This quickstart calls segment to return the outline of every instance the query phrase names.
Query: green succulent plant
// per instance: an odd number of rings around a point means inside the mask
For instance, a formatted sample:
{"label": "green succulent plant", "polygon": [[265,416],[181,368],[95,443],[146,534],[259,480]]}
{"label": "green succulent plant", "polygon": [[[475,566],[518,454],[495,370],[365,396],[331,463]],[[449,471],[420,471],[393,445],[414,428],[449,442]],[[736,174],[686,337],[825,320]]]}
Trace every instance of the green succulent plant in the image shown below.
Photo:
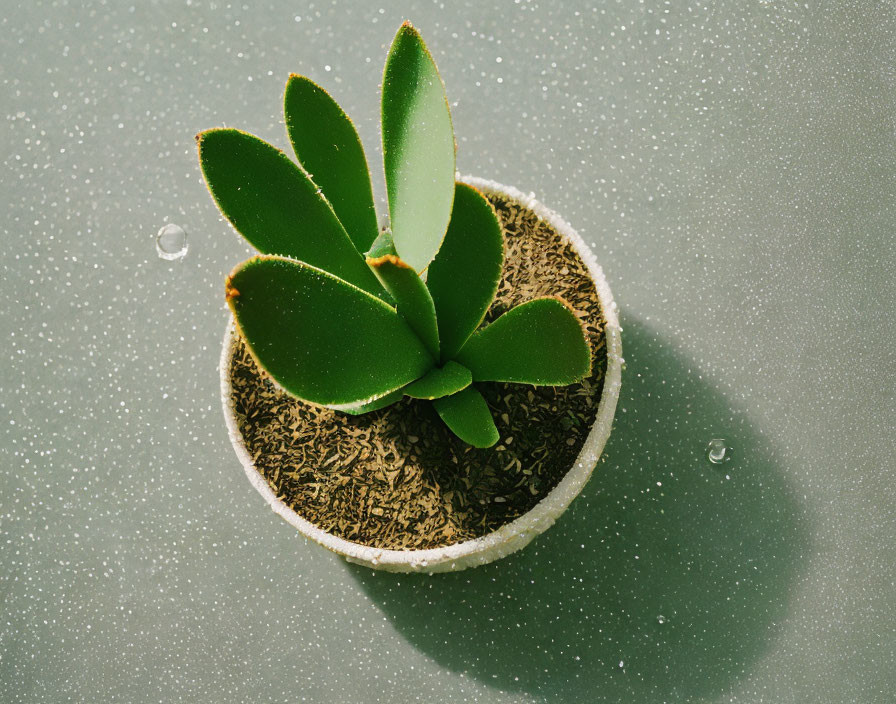
{"label": "green succulent plant", "polygon": [[198,134],[200,164],[211,194],[225,217],[260,253],[236,267],[226,280],[226,297],[240,333],[258,364],[288,393],[303,400],[355,415],[383,408],[406,396],[429,401],[450,429],[473,447],[491,447],[499,433],[477,383],[508,382],[555,386],[572,384],[590,374],[590,351],[580,324],[565,302],[552,297],[527,301],[480,329],[497,290],[504,259],[503,233],[492,206],[476,189],[455,181],[455,139],[444,87],[434,61],[416,29],[406,22],[398,31],[387,57],[382,86],[382,135],[390,226],[379,231],[366,158],[354,125],[328,93],[307,78],[292,74],[285,89],[285,124],[299,164],[259,138],[235,129],[214,129]]}

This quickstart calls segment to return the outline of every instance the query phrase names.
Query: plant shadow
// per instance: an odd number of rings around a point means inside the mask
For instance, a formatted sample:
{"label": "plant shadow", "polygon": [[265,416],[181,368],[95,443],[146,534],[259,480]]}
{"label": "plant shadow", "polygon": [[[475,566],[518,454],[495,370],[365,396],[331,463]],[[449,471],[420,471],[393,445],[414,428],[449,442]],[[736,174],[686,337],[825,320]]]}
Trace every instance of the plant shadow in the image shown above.
{"label": "plant shadow", "polygon": [[[802,510],[776,462],[775,453],[742,413],[699,375],[694,366],[643,322],[627,319],[624,334],[626,369],[614,432],[590,483],[556,525],[523,551],[496,563],[459,573],[429,576],[380,573],[351,564],[348,569],[405,638],[441,665],[503,690],[527,692],[557,701],[681,701],[718,695],[732,686],[764,652],[787,614],[789,597],[808,549],[808,534]],[[729,463],[714,465],[707,460],[706,444],[714,437],[724,437],[734,449]]]}

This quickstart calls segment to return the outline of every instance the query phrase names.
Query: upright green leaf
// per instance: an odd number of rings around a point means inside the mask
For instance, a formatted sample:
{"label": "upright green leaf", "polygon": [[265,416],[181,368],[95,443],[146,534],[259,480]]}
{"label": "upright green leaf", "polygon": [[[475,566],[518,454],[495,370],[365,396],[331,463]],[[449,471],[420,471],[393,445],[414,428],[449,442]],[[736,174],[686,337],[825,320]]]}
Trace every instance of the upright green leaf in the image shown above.
{"label": "upright green leaf", "polygon": [[481,323],[497,291],[503,266],[504,246],[502,230],[492,206],[475,188],[457,182],[451,220],[443,243],[427,272],[427,284],[436,308],[442,360],[451,360]]}
{"label": "upright green leaf", "polygon": [[215,129],[198,134],[200,164],[210,191],[222,212],[237,230],[261,253],[288,256],[329,272],[373,294],[385,298],[385,293],[353,244],[327,201],[321,197],[317,187],[301,169],[282,152],[255,136],[233,129]]}
{"label": "upright green leaf", "polygon": [[488,406],[481,393],[471,385],[457,393],[434,400],[433,405],[439,415],[449,428],[464,441],[478,448],[489,448],[499,440],[499,434]]}
{"label": "upright green leaf", "polygon": [[472,384],[472,375],[470,370],[453,361],[449,361],[442,367],[436,367],[432,369],[424,376],[413,382],[403,389],[403,394],[413,398],[431,400],[456,393]]}
{"label": "upright green leaf", "polygon": [[425,269],[438,251],[449,222],[454,194],[455,164],[455,146],[453,130],[444,88],[435,63],[416,29],[406,22],[399,30],[392,44],[385,67],[382,91],[382,130],[385,172],[392,232],[398,254],[419,273]]}
{"label": "upright green leaf", "polygon": [[378,228],[368,166],[360,139],[350,119],[325,90],[306,77],[293,74],[288,80],[284,96],[284,109],[287,130],[298,160],[320,188],[360,254],[366,252],[378,234]]}
{"label": "upright green leaf", "polygon": [[383,286],[395,300],[398,313],[404,318],[427,348],[435,361],[439,359],[439,342],[435,308],[430,294],[426,286],[418,274],[400,258],[394,255],[388,254],[377,258],[368,258],[367,262]]}
{"label": "upright green leaf", "polygon": [[380,300],[328,273],[297,261],[280,257],[262,256],[248,260],[236,268],[227,281],[227,298],[241,333],[254,357],[279,385],[292,395],[307,401],[327,406],[367,403],[395,390],[424,375],[433,365],[433,360],[417,337],[395,310]]}
{"label": "upright green leaf", "polygon": [[490,381],[513,382],[555,386],[572,384],[586,377],[590,372],[591,363],[590,350],[581,325],[571,310],[560,299],[542,298],[527,302],[511,310],[486,327],[476,332],[457,355],[456,360],[471,370],[474,381]]}

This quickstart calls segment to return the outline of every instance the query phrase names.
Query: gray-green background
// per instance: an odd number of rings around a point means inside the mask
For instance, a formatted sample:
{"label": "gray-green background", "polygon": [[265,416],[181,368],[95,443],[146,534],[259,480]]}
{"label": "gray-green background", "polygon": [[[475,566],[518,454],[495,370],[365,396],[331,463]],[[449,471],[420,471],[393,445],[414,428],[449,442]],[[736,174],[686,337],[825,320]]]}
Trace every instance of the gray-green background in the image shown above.
{"label": "gray-green background", "polygon": [[[650,0],[451,2],[57,2],[5,3],[0,11],[2,245],[0,320],[0,702],[24,702],[890,702],[895,684],[894,298],[896,7],[892,2],[687,2]],[[556,526],[518,556],[461,575],[396,577],[355,568],[304,540],[266,508],[246,481],[228,442],[219,406],[216,366],[224,325],[223,276],[248,250],[221,220],[199,176],[192,135],[219,124],[240,127],[287,147],[279,103],[288,73],[303,72],[327,87],[353,117],[378,170],[378,84],[387,44],[405,17],[420,26],[444,74],[458,135],[459,170],[517,186],[563,214],[593,245],[620,305],[627,365],[616,427],[593,481]],[[188,230],[190,251],[182,261],[164,262],[155,255],[155,233],[168,221]],[[705,444],[715,436],[730,440],[735,459],[720,467],[706,462]]]}

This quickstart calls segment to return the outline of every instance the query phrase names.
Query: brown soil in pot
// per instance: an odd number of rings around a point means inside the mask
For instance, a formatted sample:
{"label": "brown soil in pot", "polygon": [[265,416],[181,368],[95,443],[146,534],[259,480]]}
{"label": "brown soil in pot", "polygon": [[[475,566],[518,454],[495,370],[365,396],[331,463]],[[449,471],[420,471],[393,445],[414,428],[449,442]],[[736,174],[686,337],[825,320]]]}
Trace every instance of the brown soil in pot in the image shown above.
{"label": "brown soil in pot", "polygon": [[575,461],[593,423],[601,395],[606,356],[603,319],[593,281],[572,246],[530,210],[502,196],[490,196],[505,230],[506,256],[501,284],[486,321],[525,301],[542,296],[560,296],[568,302],[585,325],[592,348],[593,370],[590,378],[579,384],[559,388],[497,383],[478,384],[492,411],[501,437],[496,447],[473,449],[448,431],[428,402],[406,399],[384,410],[356,417],[294,400],[265,379],[241,341],[236,342],[230,370],[237,425],[252,461],[280,499],[309,522],[339,537],[373,547],[393,549],[421,549],[441,547],[485,535],[529,511],[556,486]]}

